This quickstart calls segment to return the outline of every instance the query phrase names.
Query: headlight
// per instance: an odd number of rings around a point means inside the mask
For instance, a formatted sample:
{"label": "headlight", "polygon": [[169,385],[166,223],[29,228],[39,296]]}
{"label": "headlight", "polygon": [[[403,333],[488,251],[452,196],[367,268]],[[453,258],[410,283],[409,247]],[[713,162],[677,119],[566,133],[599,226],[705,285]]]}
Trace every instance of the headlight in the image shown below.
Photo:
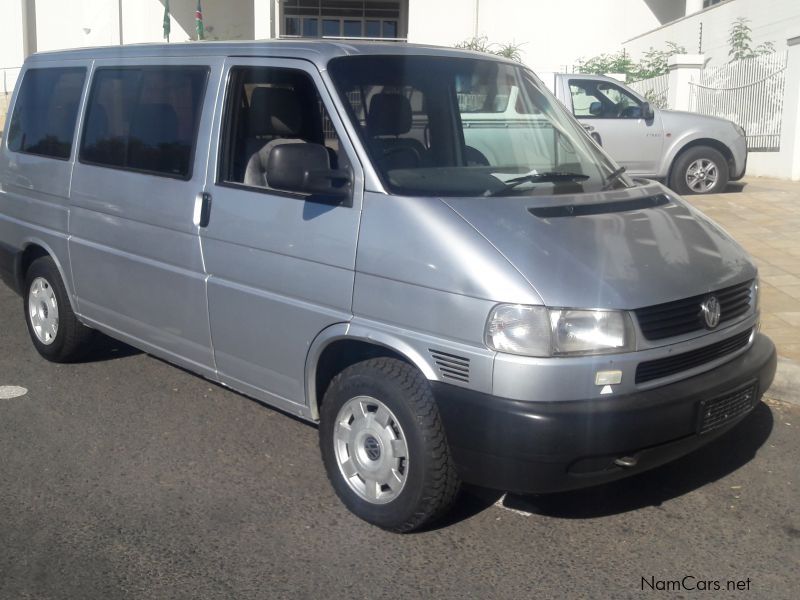
{"label": "headlight", "polygon": [[487,345],[496,351],[522,355],[546,357],[550,355],[551,343],[550,323],[547,308],[539,306],[513,305],[497,305],[490,314],[487,323],[485,336]]}
{"label": "headlight", "polygon": [[558,355],[587,355],[624,352],[634,350],[633,330],[628,314],[622,311],[563,309],[550,309],[539,306],[511,305],[499,305],[490,313],[486,328],[486,342],[488,347],[497,351],[528,356],[543,357]]}
{"label": "headlight", "polygon": [[550,317],[553,334],[553,354],[596,354],[627,351],[633,349],[630,321],[627,314],[619,311],[586,310],[561,309],[563,310],[550,310]]}

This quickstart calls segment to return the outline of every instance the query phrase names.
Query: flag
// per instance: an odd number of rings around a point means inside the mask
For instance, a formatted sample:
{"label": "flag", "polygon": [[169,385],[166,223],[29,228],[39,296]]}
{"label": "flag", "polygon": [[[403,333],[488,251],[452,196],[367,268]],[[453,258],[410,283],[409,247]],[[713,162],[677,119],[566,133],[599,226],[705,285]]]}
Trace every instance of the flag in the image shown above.
{"label": "flag", "polygon": [[164,4],[163,27],[163,36],[169,43],[170,29],[170,19],[169,0],[165,0]]}
{"label": "flag", "polygon": [[197,4],[196,15],[195,13],[196,24],[197,40],[203,40],[204,38],[205,30],[203,20],[203,16],[202,11],[201,2],[202,1],[198,0]]}

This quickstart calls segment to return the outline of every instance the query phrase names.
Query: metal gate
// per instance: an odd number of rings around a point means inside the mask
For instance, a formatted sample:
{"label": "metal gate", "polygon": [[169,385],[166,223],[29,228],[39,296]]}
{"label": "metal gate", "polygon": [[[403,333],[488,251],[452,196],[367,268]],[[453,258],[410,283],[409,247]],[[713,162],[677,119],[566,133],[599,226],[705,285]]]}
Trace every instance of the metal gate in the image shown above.
{"label": "metal gate", "polygon": [[729,119],[745,129],[749,151],[779,151],[786,68],[789,53],[781,52],[737,61],[721,67],[704,69],[696,82],[690,82],[691,90],[690,111]]}

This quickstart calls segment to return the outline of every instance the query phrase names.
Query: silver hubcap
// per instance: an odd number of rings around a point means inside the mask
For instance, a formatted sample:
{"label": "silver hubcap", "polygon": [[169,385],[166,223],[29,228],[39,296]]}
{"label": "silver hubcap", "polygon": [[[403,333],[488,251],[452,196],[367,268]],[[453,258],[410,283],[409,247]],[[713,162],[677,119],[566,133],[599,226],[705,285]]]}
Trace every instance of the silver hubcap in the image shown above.
{"label": "silver hubcap", "polygon": [[699,159],[692,162],[689,166],[687,170],[685,179],[688,186],[691,190],[700,193],[704,193],[714,188],[718,180],[719,176],[717,165],[709,159]]}
{"label": "silver hubcap", "polygon": [[408,471],[408,455],[405,435],[395,415],[379,400],[365,395],[349,399],[338,412],[334,433],[334,449],[340,472],[352,490],[370,503],[385,504],[395,499],[404,488]]}
{"label": "silver hubcap", "polygon": [[30,322],[34,333],[39,341],[46,345],[52,344],[58,332],[59,318],[58,306],[54,291],[48,281],[38,276],[31,284],[28,299],[28,309]]}

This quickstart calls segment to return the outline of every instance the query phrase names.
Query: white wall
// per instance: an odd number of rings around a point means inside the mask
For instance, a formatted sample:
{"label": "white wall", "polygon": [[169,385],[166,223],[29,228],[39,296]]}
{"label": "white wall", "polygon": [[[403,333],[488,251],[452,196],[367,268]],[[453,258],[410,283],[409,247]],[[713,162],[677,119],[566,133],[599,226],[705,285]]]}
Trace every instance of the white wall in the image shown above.
{"label": "white wall", "polygon": [[623,46],[636,58],[650,47],[663,48],[669,40],[684,46],[689,53],[698,53],[700,23],[703,23],[702,38],[702,52],[710,61],[709,66],[719,66],[729,61],[728,52],[729,48],[728,39],[731,25],[739,16],[750,19],[753,46],[766,42],[772,42],[777,50],[786,50],[786,40],[800,33],[800,0],[730,0],[684,18],[658,29],[626,41]]}
{"label": "white wall", "polygon": [[[202,3],[206,40],[226,40],[253,39],[254,25],[253,12],[254,0],[207,0]],[[163,35],[163,21],[164,9],[163,0],[122,0],[123,8],[123,43],[165,42]],[[171,25],[170,42],[183,42],[196,39],[195,11],[196,7],[196,0],[170,0]]]}
{"label": "white wall", "polygon": [[638,33],[658,26],[659,22],[644,0],[562,0],[558,2],[522,0],[409,0],[409,42],[450,46],[475,35],[475,6],[479,3],[477,35],[487,35],[490,41],[500,43],[522,43],[523,62],[540,71],[560,71],[572,66],[577,59],[619,49],[623,41]]}
{"label": "white wall", "polygon": [[24,8],[25,0],[0,0],[0,131],[4,130],[5,119],[11,94],[15,85],[19,71],[18,67],[22,64],[25,56],[25,27]]}
{"label": "white wall", "polygon": [[[163,23],[164,7],[163,0],[71,0],[67,3],[63,0],[36,0],[36,19],[38,51],[79,47],[113,45],[120,44],[120,36],[124,43],[163,42]],[[204,22],[207,40],[223,40],[254,39],[253,0],[207,0],[203,4]],[[195,27],[196,0],[170,0],[171,25],[170,42],[182,42],[196,38]],[[120,32],[120,6],[122,10],[122,32]],[[5,3],[17,0],[0,0]]]}
{"label": "white wall", "polygon": [[111,45],[119,44],[119,5],[117,0],[70,0],[69,4],[61,0],[36,0],[37,51],[42,51],[81,47]]}

